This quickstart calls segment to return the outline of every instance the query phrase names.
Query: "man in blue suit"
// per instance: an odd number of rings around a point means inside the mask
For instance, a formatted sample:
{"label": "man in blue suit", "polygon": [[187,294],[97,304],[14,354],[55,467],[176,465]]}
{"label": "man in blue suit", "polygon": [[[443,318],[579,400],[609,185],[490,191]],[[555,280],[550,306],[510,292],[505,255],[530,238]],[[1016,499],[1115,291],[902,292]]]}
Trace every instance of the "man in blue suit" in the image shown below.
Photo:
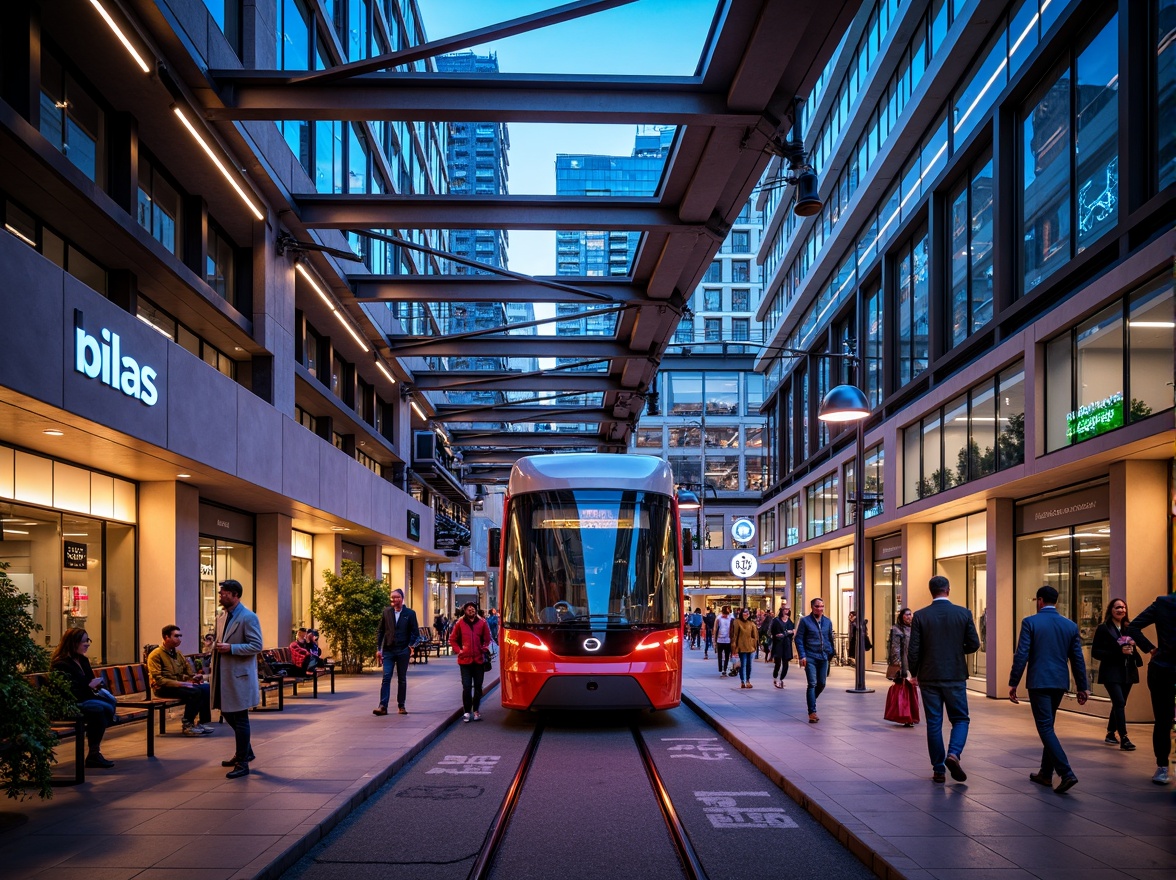
{"label": "man in blue suit", "polygon": [[1056,714],[1064,694],[1069,687],[1071,669],[1076,684],[1078,705],[1084,705],[1091,694],[1077,625],[1057,612],[1058,591],[1051,586],[1041,586],[1036,594],[1037,613],[1023,620],[1009,681],[1011,702],[1018,703],[1017,687],[1028,664],[1027,688],[1035,725],[1044,747],[1039,773],[1029,775],[1032,782],[1051,787],[1053,771],[1057,771],[1061,778],[1055,790],[1062,794],[1077,784],[1078,780],[1071,768],[1054,729]]}
{"label": "man in blue suit", "polygon": [[834,653],[832,624],[828,617],[824,616],[824,601],[818,597],[810,601],[811,614],[802,618],[796,629],[795,641],[800,667],[805,670],[807,681],[806,699],[809,723],[819,723],[819,718],[816,712],[816,701],[825,687],[829,663]]}
{"label": "man in blue suit", "polygon": [[[933,771],[932,782],[943,783],[949,770],[954,781],[963,782],[968,778],[960,763],[968,732],[969,720],[966,684],[968,673],[966,655],[978,650],[980,641],[971,612],[966,608],[954,604],[949,600],[950,584],[946,577],[934,576],[929,582],[932,603],[914,613],[908,650],[908,665],[911,675],[919,681],[926,718],[928,749]],[[951,724],[950,741],[945,751],[942,734],[943,718],[945,709]]]}

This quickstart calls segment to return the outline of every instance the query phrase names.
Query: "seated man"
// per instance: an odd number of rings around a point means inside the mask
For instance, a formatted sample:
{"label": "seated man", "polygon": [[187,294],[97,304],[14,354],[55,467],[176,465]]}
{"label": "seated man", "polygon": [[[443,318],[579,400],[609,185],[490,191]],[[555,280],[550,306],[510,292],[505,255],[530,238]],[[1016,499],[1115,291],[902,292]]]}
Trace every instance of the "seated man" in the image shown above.
{"label": "seated man", "polygon": [[[214,733],[211,723],[209,685],[204,682],[204,676],[196,674],[189,660],[178,650],[182,640],[182,633],[177,625],[172,624],[162,627],[163,642],[150,653],[147,659],[147,668],[153,693],[156,697],[182,700],[185,706],[181,732],[186,736],[199,736]],[[197,714],[201,722],[196,723]]]}
{"label": "seated man", "polygon": [[307,637],[306,649],[313,659],[313,661],[308,658],[307,670],[312,669],[321,661],[322,651],[318,641],[319,637],[319,631],[313,628],[308,630]]}
{"label": "seated man", "polygon": [[294,669],[288,671],[292,674],[296,672],[304,675],[306,671],[306,665],[311,655],[309,648],[309,630],[305,627],[299,627],[296,639],[288,645]]}
{"label": "seated man", "polygon": [[575,618],[575,614],[570,608],[567,602],[561,600],[554,605],[554,607],[545,609],[543,613],[543,623],[560,623],[571,620]]}

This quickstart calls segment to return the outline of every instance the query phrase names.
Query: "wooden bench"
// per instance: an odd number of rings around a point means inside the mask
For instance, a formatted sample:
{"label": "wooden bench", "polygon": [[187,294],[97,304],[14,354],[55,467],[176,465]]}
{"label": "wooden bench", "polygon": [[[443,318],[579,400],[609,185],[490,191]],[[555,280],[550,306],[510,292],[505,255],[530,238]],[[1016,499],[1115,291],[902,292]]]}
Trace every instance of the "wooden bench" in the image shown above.
{"label": "wooden bench", "polygon": [[[310,681],[312,686],[312,697],[318,699],[318,678],[324,676],[330,676],[330,693],[335,694],[335,664],[333,660],[319,658],[319,662],[315,669],[308,673],[304,673],[300,671],[292,672],[289,677],[295,685],[293,695],[297,695],[296,685],[300,681]],[[297,665],[294,661],[291,650],[288,646],[264,650],[263,654],[273,656],[273,661],[291,670],[297,670]]]}
{"label": "wooden bench", "polygon": [[[258,675],[261,700],[259,706],[253,707],[254,711],[284,711],[284,686],[289,683],[292,687],[292,695],[297,696],[297,682],[289,677],[270,670],[264,660],[263,655],[258,654]],[[207,679],[211,671],[203,672],[203,655],[198,653],[186,655],[196,670],[203,673]],[[271,709],[268,704],[267,693],[276,692],[278,698],[277,705]]]}
{"label": "wooden bench", "polygon": [[443,652],[448,653],[450,649],[447,641],[437,637],[431,627],[423,626],[419,628],[420,640],[411,648],[411,663],[428,663],[429,654],[433,652],[436,657],[441,657]]}
{"label": "wooden bench", "polygon": [[[137,721],[146,721],[146,757],[154,757],[154,740],[155,728],[152,714],[158,712],[160,733],[166,733],[166,709],[183,704],[181,700],[155,697],[149,692],[146,668],[142,663],[99,667],[93,669],[95,676],[104,678],[111,693],[118,703],[111,727]],[[76,770],[73,780],[55,779],[55,784],[78,784],[84,781],[85,740],[84,719],[80,717],[67,719],[51,719],[52,729],[61,741],[74,737]],[[34,673],[26,677],[35,688],[47,684],[47,673]]]}

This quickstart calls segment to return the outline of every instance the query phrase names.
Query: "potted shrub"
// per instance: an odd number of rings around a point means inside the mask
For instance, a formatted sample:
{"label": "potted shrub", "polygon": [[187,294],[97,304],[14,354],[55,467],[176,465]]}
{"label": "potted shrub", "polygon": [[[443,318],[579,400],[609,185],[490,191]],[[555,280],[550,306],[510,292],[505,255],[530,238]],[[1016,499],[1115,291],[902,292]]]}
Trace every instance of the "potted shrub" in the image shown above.
{"label": "potted shrub", "polygon": [[33,634],[41,629],[28,610],[30,600],[7,575],[8,562],[0,562],[0,633],[4,634],[0,641],[0,702],[5,708],[0,714],[0,779],[9,798],[22,800],[30,789],[46,800],[52,796],[52,768],[56,738],[50,726],[50,718],[68,717],[76,713],[76,707],[63,684],[53,680],[47,688],[34,688],[25,677],[26,673],[43,671],[48,668],[48,654],[36,641]]}
{"label": "potted shrub", "polygon": [[376,651],[376,634],[383,610],[389,604],[389,589],[386,583],[366,575],[361,564],[352,560],[344,560],[338,574],[328,569],[323,572],[324,587],[315,592],[311,605],[311,611],[317,626],[327,637],[337,657],[339,668],[344,673],[362,673],[366,661],[374,658]]}

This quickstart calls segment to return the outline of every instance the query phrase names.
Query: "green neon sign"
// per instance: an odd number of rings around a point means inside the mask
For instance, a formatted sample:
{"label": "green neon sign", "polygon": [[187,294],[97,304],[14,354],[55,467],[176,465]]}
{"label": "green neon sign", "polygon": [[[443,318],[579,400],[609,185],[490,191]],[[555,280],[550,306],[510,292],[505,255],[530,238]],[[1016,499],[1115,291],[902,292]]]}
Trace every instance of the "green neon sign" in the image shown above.
{"label": "green neon sign", "polygon": [[1103,400],[1084,405],[1079,410],[1067,413],[1067,439],[1069,443],[1079,442],[1120,427],[1124,426],[1124,399],[1121,391]]}

